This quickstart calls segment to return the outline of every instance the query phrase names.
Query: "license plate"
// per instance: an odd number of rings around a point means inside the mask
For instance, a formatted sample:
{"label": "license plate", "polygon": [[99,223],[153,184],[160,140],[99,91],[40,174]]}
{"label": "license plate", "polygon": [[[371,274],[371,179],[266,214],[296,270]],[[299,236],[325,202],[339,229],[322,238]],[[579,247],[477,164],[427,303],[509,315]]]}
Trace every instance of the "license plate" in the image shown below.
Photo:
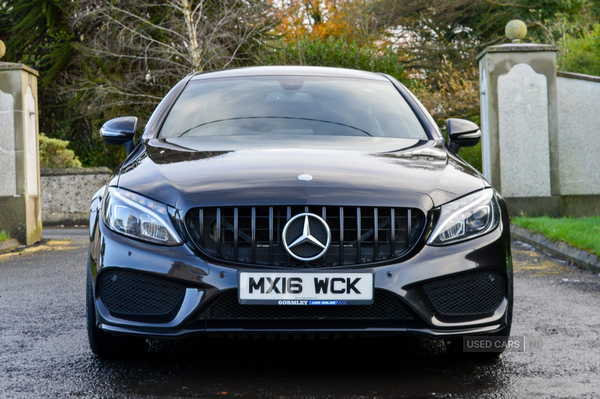
{"label": "license plate", "polygon": [[368,305],[373,303],[373,273],[355,273],[347,272],[325,273],[285,272],[239,272],[239,303],[244,304],[279,305],[319,306],[338,305]]}

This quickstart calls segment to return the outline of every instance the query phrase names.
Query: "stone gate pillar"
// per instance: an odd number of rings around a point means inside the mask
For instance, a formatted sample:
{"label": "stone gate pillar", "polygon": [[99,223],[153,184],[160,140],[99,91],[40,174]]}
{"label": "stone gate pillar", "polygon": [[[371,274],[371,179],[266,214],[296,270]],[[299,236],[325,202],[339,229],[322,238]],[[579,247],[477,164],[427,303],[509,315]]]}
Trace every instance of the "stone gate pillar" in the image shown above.
{"label": "stone gate pillar", "polygon": [[510,43],[488,47],[478,55],[480,78],[482,150],[483,173],[488,180],[507,200],[512,215],[522,211],[530,215],[542,214],[557,215],[559,210],[558,138],[556,59],[557,46],[550,45]]}
{"label": "stone gate pillar", "polygon": [[37,71],[22,64],[0,62],[0,229],[9,232],[12,238],[16,238],[21,244],[30,245],[40,240],[42,236],[42,222],[41,213],[39,160]]}

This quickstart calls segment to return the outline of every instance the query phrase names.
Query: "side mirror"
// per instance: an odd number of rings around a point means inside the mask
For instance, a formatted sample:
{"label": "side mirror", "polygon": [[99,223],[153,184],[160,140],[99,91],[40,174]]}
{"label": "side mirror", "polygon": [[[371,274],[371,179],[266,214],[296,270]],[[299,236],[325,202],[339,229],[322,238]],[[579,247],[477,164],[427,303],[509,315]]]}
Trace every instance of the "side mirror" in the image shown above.
{"label": "side mirror", "polygon": [[446,121],[446,125],[448,133],[451,149],[456,152],[462,147],[469,147],[474,146],[481,140],[481,132],[478,126],[474,123],[468,120],[451,118]]}
{"label": "side mirror", "polygon": [[134,150],[134,137],[137,124],[137,117],[128,116],[126,117],[121,117],[112,119],[106,122],[101,128],[100,133],[104,142],[111,145],[123,145],[128,156]]}

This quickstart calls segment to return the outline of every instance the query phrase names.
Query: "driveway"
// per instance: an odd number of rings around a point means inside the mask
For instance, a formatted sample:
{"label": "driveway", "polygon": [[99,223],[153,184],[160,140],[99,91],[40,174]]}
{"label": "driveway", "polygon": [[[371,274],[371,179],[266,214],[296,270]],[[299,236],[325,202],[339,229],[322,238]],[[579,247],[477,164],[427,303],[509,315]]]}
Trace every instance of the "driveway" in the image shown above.
{"label": "driveway", "polygon": [[476,398],[519,397],[600,397],[600,391],[600,277],[534,251],[522,244],[513,241],[515,276],[515,304],[513,334],[542,344],[543,348],[524,352],[507,352],[497,361],[478,362],[472,359],[457,359],[446,356],[440,343],[418,338],[397,339],[291,340],[199,340],[152,342],[148,353],[139,359],[102,361],[92,355],[88,347],[85,324],[85,268],[87,252],[87,228],[44,229],[44,242],[22,252],[0,255],[0,398],[76,397],[103,398],[158,398],[181,397],[219,398],[238,397],[295,398],[347,397],[351,398],[470,397]]}

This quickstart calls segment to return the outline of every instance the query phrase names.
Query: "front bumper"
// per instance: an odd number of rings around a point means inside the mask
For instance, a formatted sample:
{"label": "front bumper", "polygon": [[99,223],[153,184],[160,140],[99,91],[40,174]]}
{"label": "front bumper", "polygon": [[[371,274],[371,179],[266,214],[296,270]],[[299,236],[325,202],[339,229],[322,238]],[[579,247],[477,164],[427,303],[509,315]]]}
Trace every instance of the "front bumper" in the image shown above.
{"label": "front bumper", "polygon": [[[310,334],[320,336],[390,334],[408,334],[450,338],[473,334],[490,334],[502,330],[508,323],[510,301],[512,297],[512,267],[510,257],[510,237],[507,225],[502,222],[496,230],[482,237],[458,244],[442,247],[423,246],[411,259],[362,268],[352,267],[351,272],[374,272],[374,287],[376,291],[390,295],[409,313],[410,317],[394,318],[369,317],[340,319],[318,318],[305,319],[277,318],[223,318],[213,319],[202,316],[207,308],[224,296],[237,292],[239,270],[261,271],[259,267],[238,266],[203,259],[189,246],[162,247],[126,238],[111,231],[97,218],[92,229],[90,254],[98,326],[104,330],[116,334],[163,338],[176,338],[194,335],[231,335],[246,336]],[[113,311],[103,301],[98,289],[98,277],[107,271],[143,274],[175,282],[185,291],[175,310],[168,320],[149,317],[129,317]],[[493,310],[477,317],[447,317],[436,308],[424,288],[425,284],[463,276],[488,275],[501,276],[503,283],[502,295]]]}

